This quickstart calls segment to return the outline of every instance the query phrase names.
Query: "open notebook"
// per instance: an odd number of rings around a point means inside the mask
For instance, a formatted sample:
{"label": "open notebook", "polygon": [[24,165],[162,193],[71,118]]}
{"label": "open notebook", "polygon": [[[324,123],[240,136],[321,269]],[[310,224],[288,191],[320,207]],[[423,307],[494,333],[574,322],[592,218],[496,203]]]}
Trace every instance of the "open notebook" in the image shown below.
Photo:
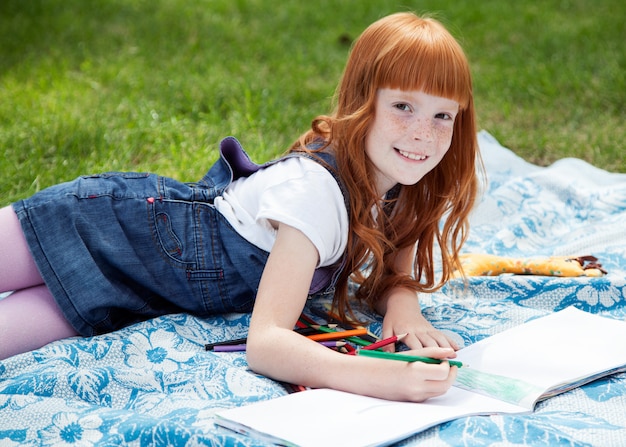
{"label": "open notebook", "polygon": [[480,341],[458,352],[458,359],[470,366],[459,369],[457,383],[444,395],[419,404],[384,400],[327,389],[309,390],[250,405],[217,412],[216,424],[278,445],[301,446],[339,445],[348,447],[389,445],[435,425],[464,416],[486,414],[531,412],[538,401],[566,391],[603,376],[626,370],[626,322],[605,318],[570,307],[561,311],[533,320]]}

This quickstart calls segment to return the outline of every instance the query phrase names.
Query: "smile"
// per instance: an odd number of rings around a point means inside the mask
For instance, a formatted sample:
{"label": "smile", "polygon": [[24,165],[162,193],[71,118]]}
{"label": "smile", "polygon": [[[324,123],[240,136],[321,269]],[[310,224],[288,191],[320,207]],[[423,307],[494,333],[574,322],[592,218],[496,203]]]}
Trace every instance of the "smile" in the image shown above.
{"label": "smile", "polygon": [[420,161],[426,160],[428,157],[424,155],[420,155],[400,150],[397,150],[400,154],[406,158],[413,160]]}

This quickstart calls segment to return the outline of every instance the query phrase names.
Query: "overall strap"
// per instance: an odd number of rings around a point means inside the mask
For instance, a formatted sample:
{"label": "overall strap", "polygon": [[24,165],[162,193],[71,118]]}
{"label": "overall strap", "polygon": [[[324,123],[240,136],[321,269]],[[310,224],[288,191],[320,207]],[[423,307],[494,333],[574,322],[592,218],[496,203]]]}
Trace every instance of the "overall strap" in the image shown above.
{"label": "overall strap", "polygon": [[237,139],[231,136],[223,139],[220,143],[220,157],[208,171],[199,183],[204,184],[214,191],[212,196],[221,194],[226,187],[235,180],[239,178],[248,176],[262,168],[263,165],[259,165],[251,161],[251,160]]}
{"label": "overall strap", "polygon": [[[333,294],[340,275],[344,268],[347,262],[346,254],[345,252],[336,263],[330,266],[317,268],[314,273],[309,292],[310,295],[322,293],[327,294]],[[348,191],[345,185],[338,174],[336,160],[333,154],[324,151],[314,152],[295,151],[288,154],[284,158],[302,157],[308,158],[322,165],[333,177],[337,183],[341,191],[348,215],[350,215],[350,207]]]}

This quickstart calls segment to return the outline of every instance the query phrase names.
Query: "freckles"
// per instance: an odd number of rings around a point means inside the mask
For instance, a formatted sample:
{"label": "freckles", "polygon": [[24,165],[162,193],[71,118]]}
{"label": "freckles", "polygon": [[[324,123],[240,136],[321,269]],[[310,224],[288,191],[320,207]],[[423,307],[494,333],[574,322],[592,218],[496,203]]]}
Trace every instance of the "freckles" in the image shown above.
{"label": "freckles", "polygon": [[434,130],[434,134],[437,141],[442,142],[451,142],[452,137],[453,133],[453,129],[452,128],[444,127],[435,127]]}
{"label": "freckles", "polygon": [[389,123],[390,127],[391,127],[400,131],[406,131],[410,127],[408,121],[399,117],[394,116],[390,118]]}
{"label": "freckles", "polygon": [[438,139],[442,139],[451,137],[452,134],[451,129],[447,129],[438,127],[435,127],[434,132],[435,130],[435,134]]}

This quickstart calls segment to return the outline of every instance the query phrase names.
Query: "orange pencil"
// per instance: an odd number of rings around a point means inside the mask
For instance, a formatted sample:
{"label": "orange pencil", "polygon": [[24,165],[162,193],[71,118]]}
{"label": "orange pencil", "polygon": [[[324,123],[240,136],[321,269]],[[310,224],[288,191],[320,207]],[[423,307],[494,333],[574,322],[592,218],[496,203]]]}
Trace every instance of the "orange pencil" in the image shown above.
{"label": "orange pencil", "polygon": [[307,338],[316,341],[331,340],[335,340],[355,336],[361,336],[367,334],[367,330],[364,328],[360,329],[356,329],[341,331],[335,331],[308,335]]}

